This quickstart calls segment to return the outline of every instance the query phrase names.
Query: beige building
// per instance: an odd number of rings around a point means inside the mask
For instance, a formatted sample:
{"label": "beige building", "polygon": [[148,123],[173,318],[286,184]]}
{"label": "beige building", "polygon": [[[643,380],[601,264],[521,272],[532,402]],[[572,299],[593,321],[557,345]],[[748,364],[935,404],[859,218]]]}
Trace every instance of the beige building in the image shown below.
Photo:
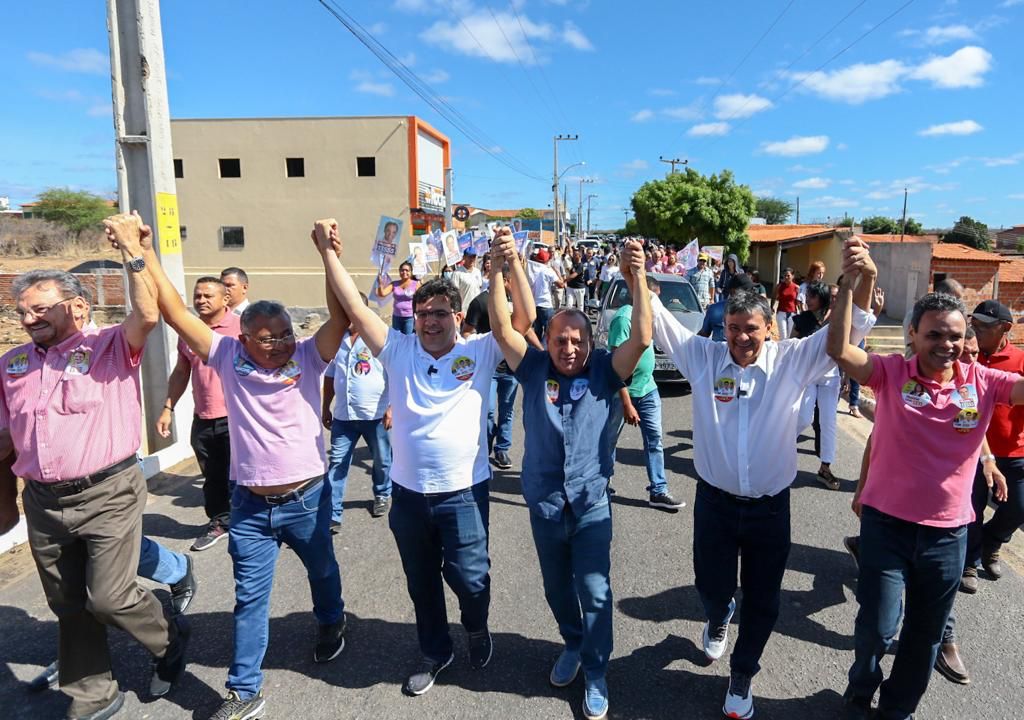
{"label": "beige building", "polygon": [[174,160],[187,288],[200,276],[217,275],[224,267],[237,266],[248,272],[252,299],[275,299],[296,307],[324,306],[323,268],[308,236],[315,219],[333,216],[339,220],[346,264],[363,290],[369,289],[376,271],[369,259],[380,216],[398,218],[403,224],[398,256],[405,257],[412,234],[443,225],[445,167],[450,167],[450,140],[415,116],[385,117],[245,119],[172,119]]}

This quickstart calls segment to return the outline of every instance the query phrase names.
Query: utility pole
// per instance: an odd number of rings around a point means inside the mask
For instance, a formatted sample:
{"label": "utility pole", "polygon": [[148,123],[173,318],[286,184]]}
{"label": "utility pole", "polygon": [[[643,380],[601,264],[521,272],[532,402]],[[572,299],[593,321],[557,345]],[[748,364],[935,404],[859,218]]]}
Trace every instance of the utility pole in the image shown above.
{"label": "utility pole", "polygon": [[684,166],[688,164],[688,160],[684,159],[666,159],[662,156],[659,156],[659,161],[670,164],[671,168],[670,174],[675,174],[676,172],[675,166],[678,164],[684,165]]}
{"label": "utility pole", "polygon": [[583,202],[582,186],[586,183],[589,184],[595,183],[593,179],[585,178],[579,178],[579,199],[577,219],[577,239],[583,239],[583,224],[582,220]]}
{"label": "utility pole", "polygon": [[901,231],[900,242],[902,243],[904,239],[906,221],[908,194],[908,190],[905,186],[903,210],[901,225]]}
{"label": "utility pole", "polygon": [[552,190],[554,198],[553,209],[554,207],[554,221],[553,226],[555,234],[555,243],[556,247],[562,247],[561,236],[559,230],[560,221],[559,212],[559,186],[558,153],[558,141],[574,141],[578,140],[578,135],[560,135],[553,137],[554,155],[554,165]]}
{"label": "utility pole", "polygon": [[591,230],[591,199],[599,196],[595,194],[589,194],[587,197],[587,218],[586,229],[588,235]]}
{"label": "utility pole", "polygon": [[796,224],[799,225],[800,223],[800,199],[798,195],[796,198]]}
{"label": "utility pole", "polygon": [[445,209],[444,215],[445,230],[453,230],[453,168],[444,168],[444,175]]}
{"label": "utility pole", "polygon": [[[106,0],[110,55],[119,209],[122,213],[135,209],[154,230],[153,245],[164,270],[179,293],[185,297],[182,249],[173,165],[169,111],[159,6],[159,0]],[[148,338],[142,362],[142,390],[145,454],[163,450],[158,465],[165,467],[191,454],[187,443],[192,399],[189,393],[182,397],[174,421],[171,439],[161,438],[154,430],[166,396],[168,376],[176,361],[176,341],[167,325],[161,321]]]}

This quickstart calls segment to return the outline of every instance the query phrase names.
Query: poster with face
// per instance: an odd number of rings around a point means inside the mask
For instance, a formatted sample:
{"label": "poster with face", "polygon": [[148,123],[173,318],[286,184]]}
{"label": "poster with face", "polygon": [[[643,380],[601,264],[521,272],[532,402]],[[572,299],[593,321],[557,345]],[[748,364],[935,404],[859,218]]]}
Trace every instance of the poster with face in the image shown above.
{"label": "poster with face", "polygon": [[[389,268],[396,256],[401,235],[403,220],[381,215],[371,252],[371,261],[374,265],[382,268],[386,264]],[[381,272],[387,272],[384,268]]]}
{"label": "poster with face", "polygon": [[490,243],[488,239],[485,235],[475,235],[474,237],[473,246],[478,257],[484,257],[489,251],[490,247]]}
{"label": "poster with face", "polygon": [[437,263],[442,254],[441,245],[441,234],[440,230],[435,230],[420,237],[425,244],[426,248],[426,258],[429,263]]}
{"label": "poster with face", "polygon": [[520,232],[524,230],[523,224],[523,220],[520,218],[514,218],[510,221],[509,226],[513,230],[513,234]]}
{"label": "poster with face", "polygon": [[514,232],[513,237],[515,244],[517,254],[522,255],[526,247],[528,239],[528,231],[521,231],[519,232]]}
{"label": "poster with face", "polygon": [[473,247],[473,234],[471,230],[459,236],[458,241],[460,252],[465,253],[465,251]]}
{"label": "poster with face", "polygon": [[447,265],[453,266],[460,262],[462,257],[462,252],[459,247],[458,233],[455,231],[448,231],[441,234],[441,241],[443,252],[443,256]]}
{"label": "poster with face", "polygon": [[410,258],[413,268],[413,275],[419,278],[425,277],[429,273],[428,262],[428,243],[424,241],[420,242],[410,243]]}

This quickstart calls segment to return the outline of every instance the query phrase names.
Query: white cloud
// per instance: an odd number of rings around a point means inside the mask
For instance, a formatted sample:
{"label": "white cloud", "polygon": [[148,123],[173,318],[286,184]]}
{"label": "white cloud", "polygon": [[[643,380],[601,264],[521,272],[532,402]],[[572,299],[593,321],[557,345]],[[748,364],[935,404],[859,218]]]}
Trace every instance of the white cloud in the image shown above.
{"label": "white cloud", "polygon": [[648,90],[648,94],[655,96],[664,97],[673,96],[677,94],[674,90],[663,88],[652,88]]}
{"label": "white cloud", "polygon": [[753,94],[748,95],[738,94],[719,96],[715,100],[715,116],[722,120],[748,117],[773,107],[773,103],[766,98]]}
{"label": "white cloud", "polygon": [[58,55],[32,51],[27,54],[27,58],[34,64],[46,67],[51,67],[66,71],[93,74],[106,74],[110,72],[109,55],[91,48],[73,49]]}
{"label": "white cloud", "polygon": [[622,170],[624,174],[630,175],[636,172],[646,170],[650,167],[649,163],[645,160],[641,159],[636,159],[622,164],[620,169]]}
{"label": "white cloud", "polygon": [[593,51],[594,47],[590,41],[575,24],[567,20],[563,26],[562,37],[563,41],[575,49],[581,51]]}
{"label": "white cloud", "polygon": [[1019,152],[1011,155],[999,157],[992,157],[982,158],[983,164],[987,167],[999,167],[1016,165],[1023,161],[1024,161],[1024,152]]}
{"label": "white cloud", "polygon": [[1024,193],[1015,193],[1013,194],[1007,195],[1008,199],[1017,200],[1024,200]]}
{"label": "white cloud", "polygon": [[854,104],[860,104],[869,100],[879,99],[900,91],[899,81],[907,71],[907,67],[901,62],[894,60],[886,60],[875,64],[860,63],[844,68],[829,72],[797,73],[791,74],[794,79],[803,81],[803,86],[826,99]]}
{"label": "white cloud", "polygon": [[394,95],[394,87],[389,83],[369,81],[365,80],[358,83],[354,89],[358,92],[386,97],[390,97]]}
{"label": "white cloud", "polygon": [[378,22],[370,25],[367,29],[371,34],[376,35],[383,34],[387,29],[387,25],[382,22]]}
{"label": "white cloud", "polygon": [[762,143],[762,151],[770,155],[787,156],[799,156],[823,152],[829,146],[829,137],[823,136],[795,136],[785,141],[768,142]]}
{"label": "white cloud", "polygon": [[642,109],[634,114],[631,118],[631,122],[646,122],[654,117],[654,112],[649,109]]}
{"label": "white cloud", "polygon": [[858,207],[859,203],[851,199],[828,195],[808,200],[804,202],[805,207],[810,206],[822,208],[853,208]]}
{"label": "white cloud", "polygon": [[449,73],[442,69],[436,69],[419,76],[430,85],[443,83],[450,79]]}
{"label": "white cloud", "polygon": [[1004,0],[1004,2],[998,7],[1003,8],[1007,8],[1022,4],[1024,0]]}
{"label": "white cloud", "polygon": [[688,130],[687,135],[694,137],[715,136],[722,136],[728,134],[730,127],[729,123],[723,122],[713,122],[695,125]]}
{"label": "white cloud", "polygon": [[87,115],[91,117],[112,117],[113,113],[112,104],[109,102],[96,102],[87,109]]}
{"label": "white cloud", "polygon": [[843,142],[836,144],[836,149],[839,151],[844,151],[848,149],[848,147],[847,143]]}
{"label": "white cloud", "polygon": [[681,120],[690,121],[700,119],[701,115],[701,110],[693,105],[683,106],[663,109],[661,112],[664,116],[677,120]]}
{"label": "white cloud", "polygon": [[969,41],[978,39],[977,33],[971,28],[965,25],[936,26],[929,27],[924,33],[923,40],[929,44],[936,45],[954,41]]}
{"label": "white cloud", "polygon": [[721,80],[717,77],[713,77],[701,76],[696,79],[695,83],[699,85],[716,85],[720,84]]}
{"label": "white cloud", "polygon": [[956,189],[957,183],[947,183],[937,184],[924,181],[920,176],[892,180],[887,182],[873,181],[869,185],[879,188],[868,193],[866,197],[873,200],[882,200],[891,198],[902,197],[905,188],[910,195],[926,191],[941,192],[946,192]]}
{"label": "white cloud", "polygon": [[974,134],[983,130],[982,126],[974,120],[959,121],[934,125],[922,130],[917,133],[922,136],[957,135],[961,136]]}
{"label": "white cloud", "polygon": [[800,181],[794,182],[792,187],[802,189],[825,189],[831,185],[831,180],[819,177],[812,177]]}
{"label": "white cloud", "polygon": [[408,12],[427,12],[433,9],[434,4],[425,0],[395,0],[393,7],[397,10]]}
{"label": "white cloud", "polygon": [[991,69],[992,55],[981,47],[968,46],[958,50],[948,57],[935,57],[925,62],[910,73],[910,78],[929,81],[936,87],[947,88],[978,87],[984,83],[983,75]]}

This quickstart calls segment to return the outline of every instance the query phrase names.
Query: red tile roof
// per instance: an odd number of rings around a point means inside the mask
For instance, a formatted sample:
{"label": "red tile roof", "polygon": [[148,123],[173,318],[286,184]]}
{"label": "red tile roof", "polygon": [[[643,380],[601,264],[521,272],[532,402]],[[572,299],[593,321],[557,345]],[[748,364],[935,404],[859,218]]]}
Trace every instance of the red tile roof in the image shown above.
{"label": "red tile roof", "polygon": [[999,279],[1000,283],[1024,283],[1024,260],[1012,260],[1003,262],[999,269]]}
{"label": "red tile roof", "polygon": [[747,233],[752,243],[759,243],[774,244],[819,235],[831,233],[836,230],[830,225],[749,225]]}
{"label": "red tile roof", "polygon": [[955,260],[978,261],[998,263],[1003,262],[1003,257],[997,254],[983,251],[963,245],[950,243],[938,243],[933,246],[932,255],[934,259]]}
{"label": "red tile roof", "polygon": [[939,236],[934,234],[917,236],[913,235],[905,235],[902,240],[900,234],[862,234],[861,236],[869,245],[876,243],[924,242],[931,243],[939,243]]}

